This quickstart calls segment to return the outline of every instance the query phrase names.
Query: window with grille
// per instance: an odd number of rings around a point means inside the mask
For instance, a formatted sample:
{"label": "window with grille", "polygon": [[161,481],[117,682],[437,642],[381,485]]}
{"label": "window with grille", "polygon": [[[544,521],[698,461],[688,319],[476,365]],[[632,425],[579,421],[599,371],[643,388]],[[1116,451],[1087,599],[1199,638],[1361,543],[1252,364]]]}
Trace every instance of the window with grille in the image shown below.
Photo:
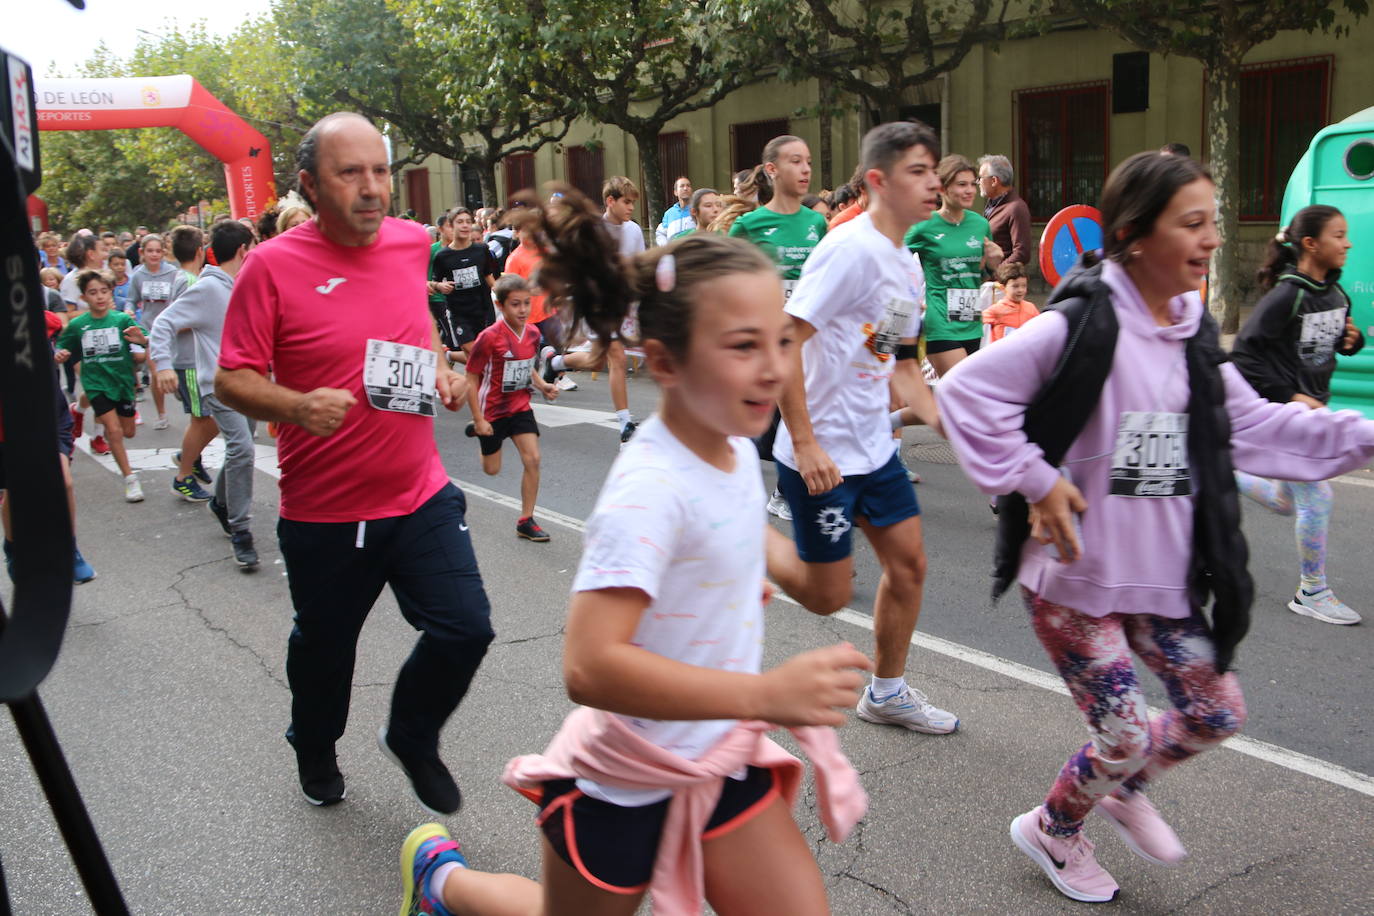
{"label": "window with grille", "polygon": [[1243,67],[1240,78],[1239,179],[1241,220],[1278,222],[1285,189],[1294,167],[1308,147],[1314,134],[1327,125],[1331,68],[1331,58],[1325,57],[1264,63]]}
{"label": "window with grille", "polygon": [[731,149],[732,175],[742,170],[751,169],[760,163],[763,149],[769,141],[778,136],[790,134],[789,121],[785,119],[769,120],[732,124],[730,129],[731,133]]}
{"label": "window with grille", "polygon": [[566,149],[565,156],[567,182],[585,195],[592,201],[598,203],[602,201],[601,192],[605,178],[603,150],[599,147],[594,149],[586,146],[571,146]]}
{"label": "window with grille", "polygon": [[1017,93],[1019,162],[1017,166],[1014,185],[1029,207],[1033,221],[1046,221],[1064,207],[1075,204],[1097,205],[1107,173],[1109,84],[1102,82],[1035,89]]}
{"label": "window with grille", "polygon": [[534,187],[535,182],[534,173],[534,155],[530,152],[506,156],[503,161],[505,177],[506,194],[508,198],[520,191]]}
{"label": "window with grille", "polygon": [[676,202],[673,191],[676,179],[681,176],[691,177],[688,168],[688,136],[686,132],[661,133],[658,137],[659,159],[663,184],[662,205],[665,209]]}

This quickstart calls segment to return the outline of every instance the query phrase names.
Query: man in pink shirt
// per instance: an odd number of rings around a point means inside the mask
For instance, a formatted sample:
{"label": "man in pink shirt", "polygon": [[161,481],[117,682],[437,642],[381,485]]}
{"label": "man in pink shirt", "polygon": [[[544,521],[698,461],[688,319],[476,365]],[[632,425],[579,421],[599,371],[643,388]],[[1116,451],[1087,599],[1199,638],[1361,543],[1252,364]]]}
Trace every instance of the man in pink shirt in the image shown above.
{"label": "man in pink shirt", "polygon": [[254,418],[278,422],[281,477],[279,537],[295,612],[286,665],[292,696],[291,724],[285,735],[296,751],[302,793],[314,805],[342,802],[346,789],[335,758],[335,743],[345,730],[358,633],[383,587],[390,584],[404,618],[422,634],[396,680],[388,725],[379,734],[380,749],[405,771],[421,804],[436,815],[459,810],[462,795],[438,754],[439,731],[463,697],[493,637],[486,598],[465,522],[465,497],[447,478],[432,435],[437,403],[456,411],[466,400],[466,379],[449,368],[426,302],[428,238],[423,226],[385,217],[390,201],[389,159],[380,133],[360,115],[336,112],[315,123],[297,148],[298,182],[318,213],[312,221],[255,249],[238,275],[227,314],[215,392],[224,403]]}

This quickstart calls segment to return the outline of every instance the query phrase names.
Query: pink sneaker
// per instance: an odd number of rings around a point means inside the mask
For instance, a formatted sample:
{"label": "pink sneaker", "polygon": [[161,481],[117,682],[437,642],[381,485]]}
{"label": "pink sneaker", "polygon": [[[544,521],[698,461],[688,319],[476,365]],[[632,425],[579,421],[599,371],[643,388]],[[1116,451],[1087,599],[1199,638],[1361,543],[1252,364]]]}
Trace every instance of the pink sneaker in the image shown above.
{"label": "pink sneaker", "polygon": [[1112,825],[1129,848],[1143,859],[1157,865],[1172,867],[1177,865],[1187,856],[1187,852],[1174,832],[1143,793],[1126,793],[1125,798],[1109,795],[1100,800],[1096,808],[1097,812]]}
{"label": "pink sneaker", "polygon": [[1010,835],[1014,843],[1041,868],[1060,892],[1072,899],[1084,902],[1108,902],[1116,897],[1119,887],[1110,874],[1096,862],[1093,851],[1094,847],[1082,832],[1068,840],[1049,836],[1041,829],[1043,806],[1038,807],[1016,818],[1011,822]]}

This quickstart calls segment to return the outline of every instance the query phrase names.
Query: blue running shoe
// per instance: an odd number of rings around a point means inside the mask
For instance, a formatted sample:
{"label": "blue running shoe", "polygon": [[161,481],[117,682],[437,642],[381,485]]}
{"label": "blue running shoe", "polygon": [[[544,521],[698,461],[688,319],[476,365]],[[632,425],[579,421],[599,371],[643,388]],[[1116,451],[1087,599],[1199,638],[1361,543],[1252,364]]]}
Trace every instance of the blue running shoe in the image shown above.
{"label": "blue running shoe", "polygon": [[459,849],[459,843],[451,839],[443,825],[429,823],[413,829],[404,842],[401,851],[401,865],[404,893],[400,916],[453,916],[440,900],[430,894],[429,880],[435,868],[450,861],[466,868],[467,864]]}
{"label": "blue running shoe", "polygon": [[[213,480],[204,467],[201,458],[197,457],[194,463],[193,468],[192,475],[204,485],[208,486],[213,483]],[[182,452],[179,451],[174,454],[174,462],[179,465],[181,458]]]}
{"label": "blue running shoe", "polygon": [[93,568],[84,558],[79,549],[74,551],[74,580],[76,584],[82,584],[92,580],[97,576],[96,572]]}
{"label": "blue running shoe", "polygon": [[184,500],[190,502],[207,502],[212,498],[211,494],[203,489],[193,474],[181,479],[173,479],[171,486],[172,492]]}

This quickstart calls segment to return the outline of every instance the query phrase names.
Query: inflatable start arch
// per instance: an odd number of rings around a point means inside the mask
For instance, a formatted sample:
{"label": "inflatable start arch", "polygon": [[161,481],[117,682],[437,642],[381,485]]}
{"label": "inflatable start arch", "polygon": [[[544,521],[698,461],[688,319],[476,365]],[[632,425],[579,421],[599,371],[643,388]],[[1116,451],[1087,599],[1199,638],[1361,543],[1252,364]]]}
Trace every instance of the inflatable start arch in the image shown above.
{"label": "inflatable start arch", "polygon": [[174,126],[223,163],[233,218],[257,216],[275,201],[275,188],[271,152],[267,139],[219,101],[189,75],[140,78],[50,79],[34,81],[39,130],[99,130]]}

